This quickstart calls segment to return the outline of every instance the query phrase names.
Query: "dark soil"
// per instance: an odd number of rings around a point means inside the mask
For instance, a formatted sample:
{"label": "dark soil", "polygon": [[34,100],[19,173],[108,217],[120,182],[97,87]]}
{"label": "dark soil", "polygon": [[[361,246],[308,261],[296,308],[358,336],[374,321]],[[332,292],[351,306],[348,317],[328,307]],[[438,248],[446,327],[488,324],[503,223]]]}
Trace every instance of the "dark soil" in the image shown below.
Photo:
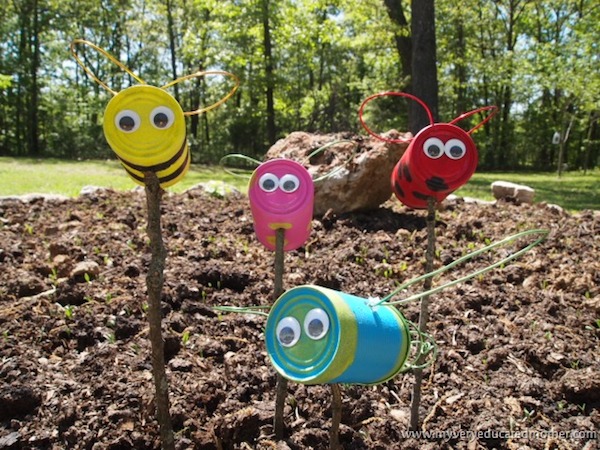
{"label": "dark soil", "polygon": [[[377,386],[342,386],[343,408],[340,441],[345,449],[429,448],[506,449],[597,449],[600,420],[600,213],[588,211],[570,215],[542,205],[477,205],[457,201],[438,213],[436,267],[446,264],[471,250],[529,228],[550,228],[549,239],[511,264],[431,297],[430,330],[441,350],[434,366],[425,370],[421,429],[437,435],[419,439],[405,436],[413,377],[409,373]],[[144,193],[103,191],[68,201],[6,200],[0,206],[0,449],[157,449],[161,446],[155,418],[146,308],[145,276],[150,257],[147,243]],[[163,200],[163,229],[168,253],[163,301],[165,351],[170,387],[171,410],[178,449],[290,449],[327,448],[331,413],[329,386],[306,386],[290,383],[286,409],[286,440],[276,444],[272,428],[276,375],[267,358],[263,338],[264,316],[216,313],[211,305],[269,305],[272,301],[274,255],[256,241],[246,197],[234,194],[223,199],[196,189],[180,195],[166,195]],[[425,215],[391,201],[375,212],[317,217],[307,246],[286,254],[284,287],[313,283],[361,296],[385,296],[397,283],[423,274],[426,242]],[[522,242],[490,253],[435,280],[436,285],[476,270],[527,243]],[[401,308],[409,320],[418,320],[418,303]]]}

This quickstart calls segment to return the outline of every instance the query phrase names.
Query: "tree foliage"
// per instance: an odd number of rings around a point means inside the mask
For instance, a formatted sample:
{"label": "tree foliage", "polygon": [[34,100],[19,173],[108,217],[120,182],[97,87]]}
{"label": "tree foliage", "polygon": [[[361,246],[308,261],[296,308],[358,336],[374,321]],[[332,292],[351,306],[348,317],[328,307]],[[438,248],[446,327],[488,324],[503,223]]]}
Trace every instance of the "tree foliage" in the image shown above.
{"label": "tree foliage", "polygon": [[[406,90],[411,88],[411,5],[408,0],[243,0],[101,0],[11,0],[0,4],[0,155],[54,156],[72,158],[111,157],[101,131],[102,110],[111,96],[76,67],[67,49],[74,38],[85,38],[106,49],[151,84],[163,85],[174,78],[200,70],[221,69],[235,73],[241,80],[241,88],[227,104],[204,115],[189,117],[188,134],[195,162],[213,162],[232,151],[260,157],[274,140],[296,130],[329,132],[358,131],[357,108],[365,97],[380,90]],[[571,167],[590,169],[600,164],[600,27],[600,8],[594,0],[436,0],[437,79],[439,88],[438,115],[445,122],[479,106],[496,104],[500,114],[474,136],[480,146],[480,164],[489,169],[540,168],[555,169],[560,159]],[[209,79],[184,82],[172,92],[187,110],[210,103],[224,95],[224,80]],[[400,100],[375,102],[369,116],[377,130],[409,130],[406,107]],[[87,50],[83,55],[95,74],[117,91],[134,82],[102,55]],[[560,146],[552,143],[554,133],[560,134]]]}

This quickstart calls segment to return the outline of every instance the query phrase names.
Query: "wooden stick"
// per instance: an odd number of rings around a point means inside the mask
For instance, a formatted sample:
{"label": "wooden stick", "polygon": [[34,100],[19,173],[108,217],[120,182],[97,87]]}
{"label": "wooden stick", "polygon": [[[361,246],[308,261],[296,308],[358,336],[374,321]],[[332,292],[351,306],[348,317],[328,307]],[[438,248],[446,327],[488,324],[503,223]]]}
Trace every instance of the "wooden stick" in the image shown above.
{"label": "wooden stick", "polygon": [[153,374],[155,389],[155,399],[157,418],[160,429],[160,436],[163,450],[175,450],[174,436],[169,409],[169,388],[165,369],[164,344],[161,328],[162,317],[161,310],[161,296],[164,280],[164,271],[166,252],[162,238],[160,204],[163,191],[159,184],[156,174],[148,172],[145,176],[145,184],[147,208],[147,233],[150,241],[151,259],[146,279],[148,295],[148,310],[149,332],[151,344]]}
{"label": "wooden stick", "polygon": [[[427,239],[426,262],[425,272],[428,273],[433,270],[433,261],[435,253],[435,223],[436,219],[435,200],[433,197],[429,197],[428,203],[427,224]],[[413,370],[415,378],[412,394],[412,398],[410,410],[410,430],[416,431],[419,427],[419,410],[421,399],[421,390],[423,375],[423,369],[417,368]],[[422,298],[420,306],[419,325],[421,332],[426,332],[429,313],[428,314],[429,295]],[[425,280],[424,285],[424,290],[431,289],[432,280],[431,277]],[[417,360],[417,366],[423,363],[423,355]]]}
{"label": "wooden stick", "polygon": [[341,448],[339,442],[339,427],[341,422],[342,410],[342,403],[341,392],[339,384],[335,383],[331,384],[332,396],[332,424],[330,430],[330,450],[338,450]]}
{"label": "wooden stick", "polygon": [[[274,284],[273,301],[277,300],[283,293],[284,250],[285,234],[285,229],[277,229],[276,234],[274,278]],[[276,400],[275,405],[274,427],[275,435],[277,440],[282,440],[284,436],[284,411],[287,392],[288,380],[279,374],[277,374]]]}

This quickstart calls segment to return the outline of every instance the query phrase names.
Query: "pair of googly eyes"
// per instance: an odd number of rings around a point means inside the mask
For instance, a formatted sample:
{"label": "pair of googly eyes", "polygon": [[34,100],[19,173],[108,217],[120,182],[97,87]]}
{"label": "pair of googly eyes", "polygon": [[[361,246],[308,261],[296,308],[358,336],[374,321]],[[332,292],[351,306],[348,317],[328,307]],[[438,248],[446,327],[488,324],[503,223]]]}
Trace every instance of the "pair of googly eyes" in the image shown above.
{"label": "pair of googly eyes", "polygon": [[423,146],[423,151],[429,158],[436,159],[440,158],[442,155],[446,154],[451,159],[456,160],[462,158],[466,152],[466,146],[460,139],[450,139],[445,144],[438,138],[433,137],[426,140]]}
{"label": "pair of googly eyes", "polygon": [[[129,133],[136,131],[140,127],[141,123],[139,114],[131,110],[123,110],[118,113],[115,118],[115,124],[117,128],[124,132]],[[175,117],[174,113],[170,108],[163,106],[155,107],[150,114],[150,122],[156,129],[168,129],[174,122]]]}
{"label": "pair of googly eyes", "polygon": [[274,192],[278,187],[282,190],[287,193],[291,193],[296,191],[300,187],[300,182],[297,176],[291,174],[287,174],[279,178],[275,175],[271,173],[264,173],[259,179],[259,185],[262,190],[266,192]]}
{"label": "pair of googly eyes", "polygon": [[[304,320],[304,332],[311,340],[320,340],[326,335],[329,329],[329,318],[326,312],[319,308],[309,310]],[[284,317],[278,324],[276,328],[276,335],[280,344],[285,347],[292,347],[298,342],[301,336],[301,327],[299,321],[293,317]]]}

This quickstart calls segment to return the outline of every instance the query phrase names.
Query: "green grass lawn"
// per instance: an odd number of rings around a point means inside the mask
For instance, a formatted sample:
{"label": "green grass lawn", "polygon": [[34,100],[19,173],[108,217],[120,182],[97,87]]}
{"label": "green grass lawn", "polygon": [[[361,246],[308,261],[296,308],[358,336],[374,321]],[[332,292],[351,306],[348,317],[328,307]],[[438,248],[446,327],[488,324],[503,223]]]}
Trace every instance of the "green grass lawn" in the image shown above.
{"label": "green grass lawn", "polygon": [[[126,174],[117,161],[71,161],[23,158],[0,157],[0,196],[34,193],[52,193],[73,196],[77,196],[83,186],[90,185],[104,186],[117,190],[128,190],[137,186]],[[586,209],[600,210],[600,170],[595,170],[584,174],[580,172],[567,172],[559,179],[555,173],[475,173],[467,185],[456,192],[457,195],[492,200],[490,185],[493,181],[502,180],[528,185],[536,190],[535,202],[543,201],[557,204],[571,211]],[[181,192],[198,183],[213,180],[222,181],[232,185],[244,193],[247,187],[247,179],[234,176],[226,172],[219,166],[193,166],[184,179],[168,190],[175,192]]]}
{"label": "green grass lawn", "polygon": [[[77,161],[67,161],[61,160],[0,157],[0,196],[13,195],[19,195],[29,193],[50,193],[71,196],[77,196],[83,186],[90,185],[106,187],[121,191],[130,190],[137,186],[126,173],[118,161],[113,160]],[[214,180],[221,181],[233,185],[241,191],[246,192],[248,180],[227,173],[220,166],[198,166],[192,165],[187,175],[178,183],[167,190],[175,192],[181,192],[199,183]]]}
{"label": "green grass lawn", "polygon": [[550,173],[542,172],[531,172],[475,173],[468,183],[455,193],[460,196],[466,196],[489,200],[493,200],[490,183],[500,180],[526,185],[535,189],[535,201],[557,204],[571,211],[590,209],[600,210],[600,170],[596,170],[585,173],[577,171],[565,172],[559,179],[555,172]]}

